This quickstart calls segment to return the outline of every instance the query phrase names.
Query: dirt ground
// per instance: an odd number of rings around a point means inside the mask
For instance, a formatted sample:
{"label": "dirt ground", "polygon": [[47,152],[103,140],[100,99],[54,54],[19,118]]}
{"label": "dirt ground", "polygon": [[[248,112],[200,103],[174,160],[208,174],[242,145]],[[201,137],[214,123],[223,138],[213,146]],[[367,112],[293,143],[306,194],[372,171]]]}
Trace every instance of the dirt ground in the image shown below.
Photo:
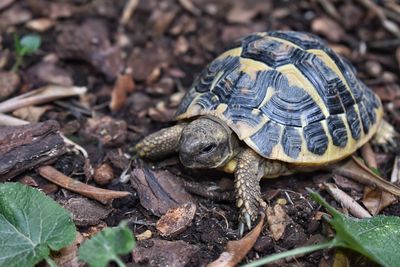
{"label": "dirt ground", "polygon": [[[135,234],[141,236],[137,250],[123,259],[131,266],[204,266],[217,258],[223,252],[227,242],[238,238],[238,213],[234,201],[232,175],[218,172],[186,170],[175,157],[156,162],[142,161],[134,157],[134,145],[146,135],[164,127],[173,125],[172,118],[179,102],[201,70],[235,40],[252,32],[274,30],[294,30],[312,32],[324,38],[335,51],[348,59],[356,68],[361,79],[380,96],[384,104],[386,119],[400,131],[400,90],[399,86],[400,48],[400,5],[394,1],[348,0],[271,1],[261,0],[242,1],[180,0],[157,1],[97,0],[52,1],[48,0],[8,0],[0,2],[0,85],[8,89],[0,91],[0,100],[5,100],[50,84],[88,88],[87,92],[79,97],[60,99],[46,103],[44,109],[8,113],[28,121],[58,121],[62,133],[87,151],[95,173],[90,175],[82,155],[70,151],[58,157],[52,166],[69,177],[95,186],[112,190],[132,192],[130,196],[113,200],[112,205],[101,205],[82,196],[56,186],[42,178],[33,168],[11,179],[38,187],[74,213],[74,218],[80,232],[88,236],[107,226],[114,226],[126,218]],[[323,210],[308,198],[305,187],[320,191],[330,204],[341,210],[341,205],[322,189],[322,183],[334,183],[360,203],[367,199],[373,202],[371,209],[386,215],[400,215],[400,207],[395,200],[382,204],[381,199],[363,195],[364,187],[341,177],[321,172],[314,172],[276,179],[261,181],[263,197],[271,207],[281,207],[285,223],[280,224],[283,233],[272,233],[267,226],[242,263],[275,253],[321,241],[332,233],[321,217]],[[195,202],[195,212],[182,229],[167,237],[162,235],[155,224],[168,209],[188,202]],[[10,71],[15,61],[15,33],[20,37],[35,32],[42,38],[42,45],[36,53],[26,56],[15,77]],[[269,266],[332,266],[336,251],[322,251],[294,259],[283,260]],[[374,155],[382,177],[391,178],[396,153],[375,149]],[[353,255],[350,259],[353,266],[372,266],[363,259]],[[141,235],[147,230],[151,230],[151,237]]]}

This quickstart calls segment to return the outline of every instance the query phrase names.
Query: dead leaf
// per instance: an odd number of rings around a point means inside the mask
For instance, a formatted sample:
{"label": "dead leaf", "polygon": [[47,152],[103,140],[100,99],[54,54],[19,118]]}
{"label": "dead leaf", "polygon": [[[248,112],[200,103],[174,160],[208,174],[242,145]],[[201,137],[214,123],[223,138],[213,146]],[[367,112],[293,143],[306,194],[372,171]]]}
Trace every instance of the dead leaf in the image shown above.
{"label": "dead leaf", "polygon": [[125,25],[128,23],[132,16],[135,10],[139,3],[139,0],[128,0],[124,7],[122,15],[119,22],[121,23],[119,24]]}
{"label": "dead leaf", "polygon": [[342,40],[345,34],[342,28],[337,22],[333,20],[328,17],[317,17],[312,21],[311,26],[312,31],[318,34],[320,34],[327,38],[329,40],[334,42],[338,42]]}
{"label": "dead leaf", "polygon": [[133,262],[141,266],[152,267],[160,267],[169,266],[174,267],[197,266],[200,259],[199,258],[198,254],[200,247],[196,245],[193,245],[183,241],[171,241],[156,239],[150,239],[144,241],[138,242],[138,246],[133,250],[132,255]]}
{"label": "dead leaf", "polygon": [[136,189],[139,196],[140,202],[143,207],[151,211],[154,215],[159,216],[163,215],[170,209],[175,208],[182,204],[189,202],[193,202],[191,195],[186,192],[180,179],[168,171],[154,171],[146,167],[134,169],[131,174],[131,180],[132,186]]}
{"label": "dead leaf", "polygon": [[353,215],[358,218],[369,218],[372,216],[368,212],[352,198],[334,184],[330,183],[324,183],[324,186],[328,193],[338,202]]}
{"label": "dead leaf", "polygon": [[245,7],[245,3],[244,1],[242,2],[238,2],[235,4],[233,6],[228,12],[226,18],[228,22],[233,23],[249,23],[253,17],[254,18],[258,13],[260,11],[256,8],[252,8],[250,9]]}
{"label": "dead leaf", "polygon": [[344,177],[340,175],[333,174],[333,177],[332,177],[335,182],[336,185],[345,190],[353,190],[360,193],[363,192],[363,187],[362,185]]}
{"label": "dead leaf", "polygon": [[198,16],[201,14],[201,10],[194,5],[191,0],[178,0],[182,7],[186,10],[193,14],[193,15]]}
{"label": "dead leaf", "polygon": [[378,165],[376,161],[374,151],[373,151],[371,146],[370,143],[366,143],[366,144],[362,146],[360,151],[361,151],[362,158],[363,158],[367,166],[370,168],[378,169]]}
{"label": "dead leaf", "polygon": [[72,244],[64,248],[57,252],[53,252],[52,254],[52,258],[55,262],[57,267],[80,267],[84,265],[78,261],[78,249],[79,245],[83,242],[83,237],[78,231],[77,234],[76,238]]}
{"label": "dead leaf", "polygon": [[114,198],[120,198],[128,196],[132,193],[124,191],[118,191],[108,190],[91,186],[78,181],[71,178],[58,171],[50,166],[42,166],[37,169],[40,175],[50,181],[56,184],[61,187],[87,197],[98,201],[103,204],[107,204],[111,202]]}
{"label": "dead leaf", "polygon": [[33,30],[39,32],[44,32],[48,30],[54,26],[55,25],[55,21],[51,19],[47,18],[38,18],[29,21],[26,23],[26,27],[31,30]]}
{"label": "dead leaf", "polygon": [[271,232],[272,236],[275,241],[279,240],[283,235],[288,224],[288,217],[285,211],[280,204],[276,204],[273,208],[271,207],[267,207],[266,213],[267,219],[267,221],[269,225],[269,229]]}
{"label": "dead leaf", "polygon": [[390,179],[392,183],[396,183],[400,182],[400,156],[396,156],[394,160],[393,168],[391,176],[391,179]]}
{"label": "dead leaf", "polygon": [[242,239],[234,241],[229,241],[226,247],[224,252],[220,254],[219,258],[206,266],[209,267],[231,267],[235,266],[243,260],[243,259],[252,248],[260,235],[262,229],[264,224],[265,215],[263,212],[260,217],[260,221],[259,222],[252,231],[251,231],[245,236]]}
{"label": "dead leaf", "polygon": [[96,225],[100,223],[104,219],[112,212],[112,209],[99,204],[86,198],[78,197],[80,198],[74,197],[76,198],[71,198],[66,201],[63,205],[63,207],[72,213],[72,217],[74,222],[77,226],[84,227]]}
{"label": "dead leaf", "polygon": [[163,237],[167,236],[172,237],[176,236],[181,233],[189,227],[193,220],[195,215],[196,209],[196,205],[191,202],[182,205],[176,208],[171,209],[158,220],[156,224],[156,228]]}
{"label": "dead leaf", "polygon": [[110,147],[118,146],[124,143],[126,139],[127,135],[127,123],[123,120],[118,120],[108,116],[97,118],[92,118],[88,119],[84,130],[87,135],[95,138],[105,146]]}
{"label": "dead leaf", "polygon": [[14,0],[4,0],[0,1],[0,10],[2,10],[9,6],[14,2],[16,1]]}
{"label": "dead leaf", "polygon": [[27,9],[22,6],[24,5],[12,5],[6,12],[2,12],[0,15],[0,31],[10,26],[12,26],[20,24],[30,20],[32,16],[31,12]]}
{"label": "dead leaf", "polygon": [[16,110],[11,113],[15,116],[19,118],[27,121],[32,123],[34,122],[38,122],[41,116],[49,110],[53,108],[50,106],[42,106],[38,107],[34,106],[30,106],[28,107],[23,107]]}
{"label": "dead leaf", "polygon": [[108,29],[102,21],[97,19],[87,19],[80,25],[64,25],[61,32],[57,37],[57,51],[61,58],[78,59],[83,60],[89,63],[100,72],[104,74],[110,80],[114,80],[123,68],[123,64],[119,47],[111,45]]}
{"label": "dead leaf", "polygon": [[13,72],[0,72],[0,89],[1,87],[0,94],[0,100],[6,99],[10,96],[15,93],[20,83],[20,79],[17,73]]}
{"label": "dead leaf", "polygon": [[23,107],[41,104],[67,97],[82,95],[86,93],[87,89],[86,87],[80,87],[53,85],[42,87],[24,94],[15,97],[7,100],[0,103],[0,112],[9,112]]}
{"label": "dead leaf", "polygon": [[362,202],[372,215],[376,215],[380,213],[383,209],[389,206],[397,201],[396,197],[390,193],[379,190],[373,190],[373,189],[369,187],[365,187]]}
{"label": "dead leaf", "polygon": [[115,112],[121,110],[124,106],[126,102],[127,98],[127,95],[133,91],[135,87],[135,83],[134,83],[131,70],[129,70],[124,74],[118,75],[118,77],[115,84],[111,94],[111,101],[109,106],[111,111]]}
{"label": "dead leaf", "polygon": [[43,61],[34,65],[28,69],[27,74],[28,82],[39,86],[48,84],[59,85],[68,87],[73,85],[73,80],[70,74],[62,68],[56,65],[55,62],[49,62]]}

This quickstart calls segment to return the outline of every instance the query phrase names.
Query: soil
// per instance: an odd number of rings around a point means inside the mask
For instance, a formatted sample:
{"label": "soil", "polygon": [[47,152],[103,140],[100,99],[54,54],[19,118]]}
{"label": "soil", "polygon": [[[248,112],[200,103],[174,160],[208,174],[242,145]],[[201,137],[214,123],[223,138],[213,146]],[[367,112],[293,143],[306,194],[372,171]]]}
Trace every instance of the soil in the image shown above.
{"label": "soil", "polygon": [[[126,220],[136,236],[147,230],[152,231],[152,238],[138,242],[141,253],[125,256],[124,260],[131,266],[203,266],[219,257],[229,240],[238,239],[238,214],[233,197],[233,175],[218,172],[186,170],[175,157],[157,162],[147,162],[134,158],[134,145],[150,133],[173,124],[173,116],[179,102],[201,70],[235,40],[255,31],[292,30],[312,32],[324,38],[335,51],[345,57],[355,66],[361,79],[380,96],[384,104],[386,120],[400,130],[400,95],[399,80],[400,53],[399,30],[387,29],[376,14],[377,10],[383,10],[389,20],[399,27],[400,6],[393,1],[374,1],[376,8],[367,8],[358,0],[311,1],[274,1],[256,0],[248,1],[174,0],[159,1],[155,0],[139,1],[125,21],[122,14],[127,8],[127,3],[136,1],[77,0],[71,1],[30,0],[26,1],[8,1],[0,9],[0,79],[19,80],[7,75],[15,61],[14,37],[36,32],[41,37],[42,45],[36,53],[25,56],[22,64],[17,72],[20,82],[14,82],[1,99],[7,99],[49,84],[87,87],[87,93],[80,97],[61,99],[46,104],[51,107],[38,117],[40,121],[53,120],[57,121],[63,134],[83,147],[89,154],[90,163],[95,169],[101,165],[108,173],[99,172],[99,177],[88,177],[84,157],[71,151],[60,157],[51,165],[73,179],[106,189],[132,192],[131,196],[114,200],[105,216],[94,220],[81,219],[78,230],[88,234],[100,222],[109,226],[118,225],[121,220]],[[322,209],[307,197],[306,187],[320,192],[330,204],[341,210],[341,205],[320,187],[323,182],[334,182],[332,174],[315,172],[262,181],[261,185],[263,197],[271,207],[281,203],[287,217],[287,223],[282,236],[276,241],[267,226],[242,263],[324,239],[332,233],[320,217]],[[156,173],[156,185],[169,192],[160,181],[166,176],[155,171],[166,170],[190,195],[197,208],[193,221],[184,231],[171,238],[160,236],[155,225],[161,215],[145,208],[141,194],[132,185],[132,169],[146,169]],[[286,259],[269,266],[331,266],[335,252],[331,250],[313,253],[296,259]],[[395,153],[375,149],[378,166],[383,177],[391,177]],[[26,177],[34,178],[37,188],[48,188],[49,183],[38,175],[34,169],[15,176],[12,181],[26,181]],[[67,203],[69,199],[83,197],[60,188],[51,189],[48,194],[60,203]],[[382,214],[399,216],[400,205],[395,202],[382,210]],[[343,189],[353,196],[362,197],[362,190]],[[128,175],[128,183],[121,183],[120,176]],[[43,19],[38,27],[31,22]],[[172,244],[159,240],[180,241]],[[205,197],[203,191],[214,192]],[[352,257],[355,262],[360,263],[359,257]],[[152,246],[159,252],[151,253]]]}

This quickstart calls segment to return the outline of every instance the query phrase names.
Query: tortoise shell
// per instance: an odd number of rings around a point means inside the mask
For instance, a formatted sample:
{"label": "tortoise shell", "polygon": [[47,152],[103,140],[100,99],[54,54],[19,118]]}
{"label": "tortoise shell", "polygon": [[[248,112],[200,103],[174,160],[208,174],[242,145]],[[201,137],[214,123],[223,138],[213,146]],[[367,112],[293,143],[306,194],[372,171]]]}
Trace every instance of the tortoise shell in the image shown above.
{"label": "tortoise shell", "polygon": [[382,106],[378,97],[361,81],[357,78],[354,67],[331,49],[317,36],[307,33],[288,31],[275,31],[263,33],[255,33],[243,38],[209,64],[199,76],[183,99],[176,113],[176,120],[189,119],[202,115],[212,115],[222,120],[252,149],[265,158],[306,165],[323,164],[336,161],[350,155],[370,139],[376,131],[383,114]]}

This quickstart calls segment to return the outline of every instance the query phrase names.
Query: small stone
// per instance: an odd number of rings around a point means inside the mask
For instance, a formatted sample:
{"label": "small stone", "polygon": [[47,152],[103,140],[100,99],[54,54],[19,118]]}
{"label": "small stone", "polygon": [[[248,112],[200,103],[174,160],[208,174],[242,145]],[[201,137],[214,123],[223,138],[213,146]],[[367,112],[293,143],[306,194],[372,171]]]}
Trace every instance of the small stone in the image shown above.
{"label": "small stone", "polygon": [[105,185],[109,183],[114,179],[114,175],[112,167],[108,164],[106,163],[102,163],[104,164],[101,164],[95,168],[93,178],[95,182],[101,185]]}
{"label": "small stone", "polygon": [[374,61],[367,61],[366,64],[366,69],[369,75],[376,78],[377,77],[379,77],[382,73],[382,67],[378,62]]}

